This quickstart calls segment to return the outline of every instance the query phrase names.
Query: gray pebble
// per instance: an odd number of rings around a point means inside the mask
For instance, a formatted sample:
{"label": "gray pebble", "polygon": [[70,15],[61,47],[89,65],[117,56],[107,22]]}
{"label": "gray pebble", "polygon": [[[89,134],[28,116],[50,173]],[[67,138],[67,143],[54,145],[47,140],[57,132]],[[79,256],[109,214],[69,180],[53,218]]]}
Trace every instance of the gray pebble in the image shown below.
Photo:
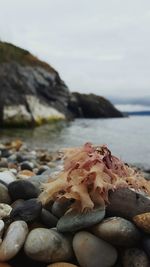
{"label": "gray pebble", "polygon": [[73,248],[77,259],[81,267],[110,267],[114,265],[117,259],[117,252],[115,248],[101,239],[100,239],[88,232],[82,231],[83,232],[79,232],[74,236],[73,243]]}
{"label": "gray pebble", "polygon": [[44,262],[48,263],[51,262],[68,261],[72,256],[71,242],[63,235],[53,230],[51,230],[43,228],[36,228],[30,232],[26,240],[24,248],[26,255],[31,258],[35,260]]}

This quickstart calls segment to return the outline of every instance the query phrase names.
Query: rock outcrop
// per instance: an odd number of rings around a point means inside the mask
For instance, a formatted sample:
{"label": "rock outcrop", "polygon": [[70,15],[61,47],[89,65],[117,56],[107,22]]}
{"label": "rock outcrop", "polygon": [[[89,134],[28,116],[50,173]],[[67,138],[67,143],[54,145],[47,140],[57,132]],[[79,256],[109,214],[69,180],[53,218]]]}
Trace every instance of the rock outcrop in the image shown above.
{"label": "rock outcrop", "polygon": [[105,118],[122,117],[122,113],[118,110],[106,99],[104,97],[98,96],[94,94],[82,94],[75,92],[76,93],[72,93],[69,104],[69,107],[73,114],[75,114],[76,118],[77,117],[83,118],[81,117],[88,118]]}
{"label": "rock outcrop", "polygon": [[39,60],[27,51],[8,43],[0,42],[0,126],[32,126],[37,125],[54,120],[63,119],[69,119],[75,117],[84,117],[88,118],[105,117],[116,117],[123,115],[119,112],[105,99],[95,95],[83,95],[76,93],[71,94],[67,86],[61,79],[57,71],[45,62]]}

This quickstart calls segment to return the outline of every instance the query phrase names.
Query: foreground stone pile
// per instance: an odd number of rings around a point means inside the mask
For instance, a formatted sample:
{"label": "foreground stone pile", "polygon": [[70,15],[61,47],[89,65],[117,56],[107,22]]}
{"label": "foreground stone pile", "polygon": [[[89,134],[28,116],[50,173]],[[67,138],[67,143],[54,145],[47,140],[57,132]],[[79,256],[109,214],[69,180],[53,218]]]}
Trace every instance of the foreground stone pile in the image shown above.
{"label": "foreground stone pile", "polygon": [[98,207],[89,212],[83,213],[79,213],[70,210],[71,200],[59,202],[60,201],[51,202],[44,206],[38,201],[38,197],[41,191],[41,184],[49,180],[49,177],[61,169],[61,162],[59,153],[53,154],[47,151],[37,150],[33,151],[29,149],[19,141],[3,145],[0,145],[0,266],[6,267],[11,266],[31,266],[71,267],[75,266],[88,267],[135,267],[150,267],[150,199],[149,197],[131,189],[119,189],[110,193],[109,199],[110,203],[106,208],[104,206]]}

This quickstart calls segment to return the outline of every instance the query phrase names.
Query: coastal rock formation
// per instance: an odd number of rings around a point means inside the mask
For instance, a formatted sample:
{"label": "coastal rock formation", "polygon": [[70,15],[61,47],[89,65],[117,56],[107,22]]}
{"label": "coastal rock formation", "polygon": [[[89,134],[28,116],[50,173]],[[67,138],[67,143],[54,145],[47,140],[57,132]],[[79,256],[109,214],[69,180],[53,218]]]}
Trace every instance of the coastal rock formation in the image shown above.
{"label": "coastal rock formation", "polygon": [[75,92],[76,93],[72,93],[72,95],[70,99],[69,107],[76,117],[93,118],[107,118],[118,117],[122,117],[122,116],[121,112],[116,109],[108,100],[103,97],[95,95],[96,94],[82,94]]}
{"label": "coastal rock formation", "polygon": [[94,95],[84,95],[71,93],[65,83],[61,79],[57,71],[45,62],[41,61],[27,51],[8,43],[0,42],[0,126],[29,126],[39,125],[45,122],[61,119],[70,119],[74,117],[86,117],[91,118],[102,117],[119,117],[123,115],[118,111],[104,98]]}

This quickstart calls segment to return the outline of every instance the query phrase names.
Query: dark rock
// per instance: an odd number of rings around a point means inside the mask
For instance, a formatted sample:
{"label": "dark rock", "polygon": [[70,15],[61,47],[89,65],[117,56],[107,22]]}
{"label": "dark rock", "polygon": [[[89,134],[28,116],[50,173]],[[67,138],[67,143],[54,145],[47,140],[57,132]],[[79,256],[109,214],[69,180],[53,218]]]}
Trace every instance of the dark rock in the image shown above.
{"label": "dark rock", "polygon": [[41,213],[42,208],[42,204],[38,201],[35,199],[29,199],[31,200],[27,200],[22,203],[19,203],[21,204],[16,206],[18,207],[13,208],[10,214],[10,219],[14,221],[18,220],[22,220],[26,222],[32,222],[39,218],[39,217]]}
{"label": "dark rock", "polygon": [[150,260],[150,236],[146,236],[143,238],[142,245],[145,251],[149,257]]}
{"label": "dark rock", "polygon": [[64,200],[59,201],[61,200],[57,200],[53,203],[52,208],[52,210],[51,208],[53,214],[59,218],[62,217],[72,203],[72,200],[68,200],[70,199],[64,201]]}
{"label": "dark rock", "polygon": [[0,203],[4,203],[9,204],[11,203],[11,199],[9,193],[8,194],[8,189],[4,184],[0,183]]}
{"label": "dark rock", "polygon": [[9,184],[8,189],[10,195],[12,199],[12,200],[23,199],[29,199],[38,197],[39,193],[40,193],[39,189],[30,182],[26,180],[17,180],[19,181],[15,181]]}
{"label": "dark rock", "polygon": [[11,154],[12,153],[8,150],[10,149],[4,149],[6,148],[2,149],[1,150],[1,157],[8,158]]}
{"label": "dark rock", "polygon": [[46,166],[39,167],[41,168],[37,171],[37,175],[40,175],[44,173],[46,171],[51,169],[49,167],[45,165]]}
{"label": "dark rock", "polygon": [[110,243],[117,246],[130,247],[131,247],[138,244],[140,240],[141,236],[139,231],[133,223],[125,219],[118,217],[112,217],[105,219],[97,225],[96,225],[92,228],[92,232],[97,236]]}
{"label": "dark rock", "polygon": [[96,208],[88,212],[83,213],[83,212],[81,213],[74,211],[69,212],[59,219],[57,226],[58,231],[63,232],[70,232],[75,231],[89,227],[98,223],[103,219],[105,215],[105,211],[104,207],[98,207],[100,208]]}
{"label": "dark rock", "polygon": [[75,114],[75,117],[88,118],[100,118],[119,117],[123,117],[122,113],[115,108],[109,101],[102,97],[94,94],[88,94],[72,93],[72,96],[70,100],[69,107],[73,114]]}
{"label": "dark rock", "polygon": [[20,166],[21,170],[28,170],[32,171],[34,167],[34,164],[33,163],[28,161],[25,161],[21,163]]}
{"label": "dark rock", "polygon": [[150,262],[146,254],[143,250],[135,248],[129,248],[131,249],[127,249],[124,254],[123,259],[123,266],[126,267],[148,267],[150,266]]}
{"label": "dark rock", "polygon": [[122,188],[123,189],[118,189],[113,192],[110,192],[109,199],[109,203],[107,207],[107,214],[113,216],[117,216],[129,219],[131,219],[135,216],[146,212],[150,212],[150,198],[146,195],[135,191],[130,189]]}
{"label": "dark rock", "polygon": [[43,208],[40,216],[40,221],[45,225],[50,228],[55,227],[57,223],[58,219],[59,218],[57,218],[51,213],[47,210]]}
{"label": "dark rock", "polygon": [[8,43],[0,42],[0,49],[1,53],[0,62],[0,126],[28,126],[39,125],[47,121],[77,117],[99,118],[116,117],[122,117],[122,115],[110,102],[103,98],[92,94],[90,95],[84,95],[76,93],[72,95],[65,84],[61,79],[57,71],[56,71],[48,64],[39,60],[27,51]]}

